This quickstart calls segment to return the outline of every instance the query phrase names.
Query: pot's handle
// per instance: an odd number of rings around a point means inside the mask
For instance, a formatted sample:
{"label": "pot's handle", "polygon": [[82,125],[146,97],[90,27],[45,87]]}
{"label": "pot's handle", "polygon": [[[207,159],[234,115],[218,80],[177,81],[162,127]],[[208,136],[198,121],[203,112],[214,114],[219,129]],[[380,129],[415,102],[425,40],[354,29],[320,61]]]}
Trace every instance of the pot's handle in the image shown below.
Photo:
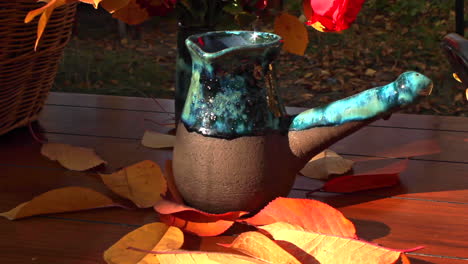
{"label": "pot's handle", "polygon": [[447,57],[453,69],[458,76],[460,80],[467,89],[468,87],[468,40],[459,35],[454,33],[450,33],[444,37],[441,43],[442,49],[444,50]]}
{"label": "pot's handle", "polygon": [[415,72],[405,72],[398,77],[395,81],[384,86],[373,88],[357,94],[353,96],[333,102],[326,106],[312,109],[305,111],[294,117],[292,119],[289,129],[291,131],[300,131],[316,127],[338,126],[351,121],[364,121],[373,119],[380,116],[386,116],[406,105],[411,103],[421,96],[429,95],[432,89],[432,81],[422,74]]}

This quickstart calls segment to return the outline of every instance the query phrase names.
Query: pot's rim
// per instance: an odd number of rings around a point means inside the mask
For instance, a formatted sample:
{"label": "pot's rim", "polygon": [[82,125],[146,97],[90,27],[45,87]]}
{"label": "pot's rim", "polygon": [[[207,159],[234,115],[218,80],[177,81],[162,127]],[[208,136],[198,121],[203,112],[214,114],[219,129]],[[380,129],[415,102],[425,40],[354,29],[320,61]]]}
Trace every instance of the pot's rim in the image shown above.
{"label": "pot's rim", "polygon": [[279,47],[282,45],[283,41],[282,37],[274,33],[255,31],[213,31],[192,35],[187,38],[185,42],[187,47],[204,59],[210,60],[238,50],[263,49],[274,47]]}

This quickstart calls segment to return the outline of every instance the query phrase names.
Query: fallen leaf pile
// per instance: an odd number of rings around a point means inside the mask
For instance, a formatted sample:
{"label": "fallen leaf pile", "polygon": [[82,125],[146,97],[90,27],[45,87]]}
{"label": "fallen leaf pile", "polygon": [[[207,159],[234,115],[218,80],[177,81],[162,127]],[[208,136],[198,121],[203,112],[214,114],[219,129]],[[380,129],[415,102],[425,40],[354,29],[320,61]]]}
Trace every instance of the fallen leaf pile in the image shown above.
{"label": "fallen leaf pile", "polygon": [[[147,160],[129,166],[111,174],[101,174],[102,183],[116,194],[133,202],[137,207],[144,208],[153,207],[159,215],[159,221],[145,225],[129,233],[104,252],[104,259],[108,264],[157,263],[359,263],[394,263],[399,259],[404,263],[410,263],[403,253],[419,249],[398,250],[386,248],[362,240],[357,236],[355,225],[340,212],[327,204],[315,200],[280,197],[272,201],[256,214],[241,211],[218,214],[207,213],[185,205],[175,185],[172,173],[172,161],[166,162],[165,175],[156,163]],[[0,215],[10,220],[24,218],[36,215],[84,210],[115,206],[121,206],[110,198],[94,190],[75,186],[70,186],[46,192]],[[349,192],[392,185],[398,182],[398,174],[406,167],[407,159],[365,174],[341,176],[328,180],[321,189],[325,191],[340,192]],[[83,170],[94,167],[105,162],[96,155],[93,150],[61,144],[44,144],[41,153],[53,160],[57,160],[65,167],[76,170]],[[344,159],[335,153],[327,150],[315,157],[304,171],[320,171],[320,176],[312,176],[324,180],[330,175],[341,174],[350,170],[353,163]]]}
{"label": "fallen leaf pile", "polygon": [[[298,263],[394,263],[400,259],[405,263],[410,263],[403,253],[419,249],[398,250],[386,248],[361,240],[357,237],[354,225],[337,210],[323,203],[309,199],[277,198],[253,217],[245,218],[245,212],[230,212],[223,214],[209,214],[177,203],[161,200],[154,208],[163,216],[171,215],[171,218],[160,217],[165,223],[154,223],[146,225],[128,234],[120,240],[104,253],[106,262],[115,264],[122,263]],[[239,232],[230,236],[208,237],[219,234],[226,225],[226,221],[255,228],[256,231]],[[209,233],[209,229],[221,228],[216,232]],[[193,234],[201,236],[197,239],[193,239]]]}

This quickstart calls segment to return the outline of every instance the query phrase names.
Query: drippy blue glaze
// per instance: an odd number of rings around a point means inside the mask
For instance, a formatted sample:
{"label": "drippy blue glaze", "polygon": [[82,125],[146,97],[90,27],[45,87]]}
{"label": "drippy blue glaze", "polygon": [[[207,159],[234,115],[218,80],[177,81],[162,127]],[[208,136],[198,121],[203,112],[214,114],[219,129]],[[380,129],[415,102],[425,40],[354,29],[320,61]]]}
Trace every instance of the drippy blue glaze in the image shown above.
{"label": "drippy blue glaze", "polygon": [[398,77],[395,81],[384,86],[373,88],[347,98],[332,103],[326,106],[308,110],[294,117],[290,126],[290,130],[296,131],[323,126],[333,126],[352,121],[358,121],[372,118],[406,105],[412,102],[421,95],[430,93],[432,86],[431,80],[422,74],[415,72],[405,72]]}
{"label": "drippy blue glaze", "polygon": [[225,32],[213,32],[192,36],[187,39],[186,43],[192,57],[192,77],[187,100],[182,113],[182,121],[189,131],[194,131],[203,135],[224,138],[233,138],[250,135],[262,135],[266,130],[282,131],[286,132],[288,127],[287,118],[283,105],[279,101],[275,91],[276,82],[273,63],[279,53],[281,45],[280,37],[275,34],[244,31],[229,31]]}
{"label": "drippy blue glaze", "polygon": [[220,31],[194,35],[186,39],[186,44],[192,58],[192,72],[191,83],[181,119],[188,131],[199,133],[206,136],[229,139],[245,136],[252,136],[263,135],[272,131],[286,134],[289,130],[296,131],[303,130],[315,127],[340,125],[347,122],[370,119],[393,111],[414,101],[420,94],[429,93],[432,86],[431,81],[422,74],[414,72],[407,72],[400,75],[396,81],[384,86],[373,88],[353,96],[332,103],[326,106],[309,110],[293,117],[288,116],[276,93],[276,76],[274,70],[274,61],[280,52],[281,44],[281,38],[274,34],[261,32],[241,31]]}

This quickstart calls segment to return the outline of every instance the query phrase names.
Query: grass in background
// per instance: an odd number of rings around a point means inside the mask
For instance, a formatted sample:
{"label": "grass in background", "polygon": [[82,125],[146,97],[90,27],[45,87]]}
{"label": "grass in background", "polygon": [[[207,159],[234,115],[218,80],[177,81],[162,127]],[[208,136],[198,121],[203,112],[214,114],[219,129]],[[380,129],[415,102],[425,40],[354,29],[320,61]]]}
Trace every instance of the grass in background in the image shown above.
{"label": "grass in background", "polygon": [[[281,94],[287,105],[311,107],[327,103],[375,86],[382,85],[394,80],[401,73],[408,70],[416,70],[430,77],[436,85],[432,95],[405,111],[412,113],[468,116],[467,102],[464,98],[464,88],[453,80],[451,75],[452,71],[439,45],[441,38],[455,29],[454,0],[367,0],[355,24],[349,29],[340,34],[332,33],[322,33],[309,29],[310,42],[304,57],[283,53],[279,60],[279,81]],[[133,96],[143,96],[142,92],[152,97],[173,98],[174,88],[176,46],[176,22],[174,18],[155,18],[139,27],[130,27],[129,36],[122,40],[118,35],[117,21],[104,11],[96,11],[89,5],[80,5],[76,33],[66,49],[53,90],[58,91]],[[287,11],[300,16],[300,1],[285,1]],[[132,35],[141,35],[134,39]]]}

